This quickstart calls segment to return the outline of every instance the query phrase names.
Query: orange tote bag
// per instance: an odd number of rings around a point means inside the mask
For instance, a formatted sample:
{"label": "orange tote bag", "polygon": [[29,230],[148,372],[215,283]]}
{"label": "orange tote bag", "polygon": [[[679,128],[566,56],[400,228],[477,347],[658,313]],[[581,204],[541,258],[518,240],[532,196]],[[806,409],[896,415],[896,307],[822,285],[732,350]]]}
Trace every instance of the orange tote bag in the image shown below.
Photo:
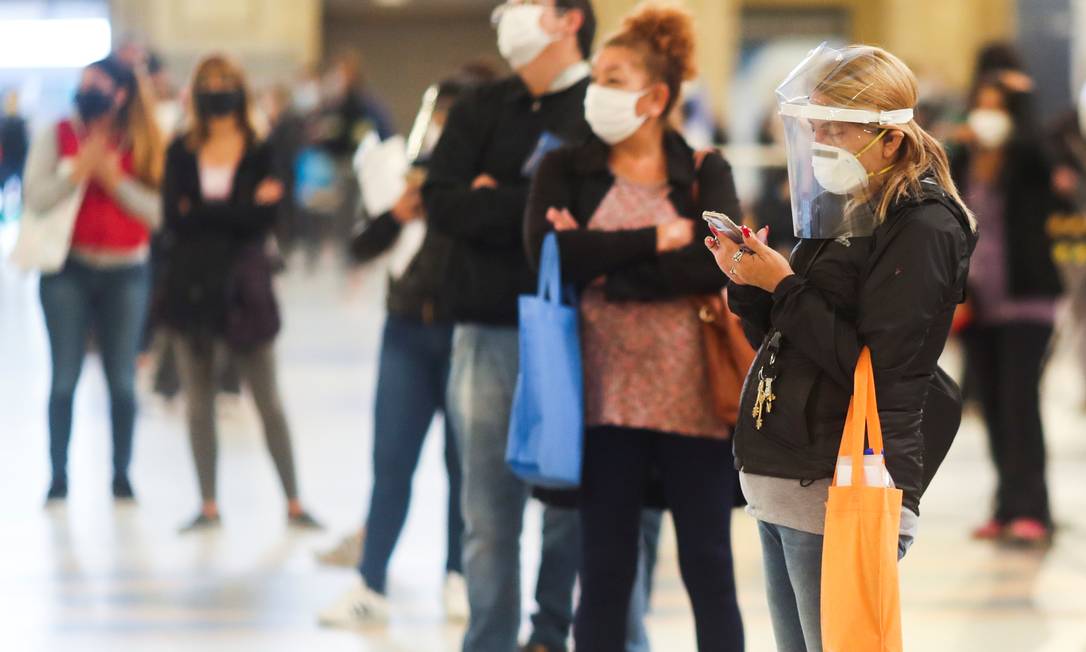
{"label": "orange tote bag", "polygon": [[845,482],[835,473],[827,504],[821,582],[821,620],[824,652],[899,652],[903,651],[898,569],[898,543],[902,490],[882,486],[869,486],[864,467],[865,424],[871,449],[878,455],[884,452],[881,426],[878,415],[870,350],[866,346],[862,351],[855,371],[854,390],[842,438],[840,456],[851,459],[851,482]]}

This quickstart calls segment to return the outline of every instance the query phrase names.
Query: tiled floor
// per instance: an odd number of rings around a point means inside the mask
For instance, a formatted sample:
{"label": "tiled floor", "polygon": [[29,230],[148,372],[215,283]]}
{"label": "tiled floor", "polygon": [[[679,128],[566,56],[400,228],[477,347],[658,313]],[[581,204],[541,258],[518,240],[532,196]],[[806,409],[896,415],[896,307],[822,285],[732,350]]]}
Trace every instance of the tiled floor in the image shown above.
{"label": "tiled floor", "polygon": [[[145,406],[139,421],[133,479],[140,501],[136,506],[114,506],[108,495],[108,424],[100,366],[91,358],[78,393],[71,470],[71,497],[66,508],[41,509],[48,476],[44,417],[48,358],[33,281],[2,268],[0,278],[0,474],[5,498],[0,524],[0,650],[211,651],[441,651],[458,649],[459,628],[441,622],[439,601],[443,522],[444,485],[439,440],[429,440],[416,481],[413,510],[391,570],[392,625],[359,633],[321,630],[314,614],[349,584],[350,572],[317,567],[312,554],[360,521],[370,478],[371,407],[379,314],[379,274],[359,282],[341,281],[328,273],[288,276],[283,283],[287,328],[279,346],[285,399],[292,420],[303,496],[331,530],[325,535],[298,535],[285,530],[283,500],[252,409],[247,405],[222,416],[220,483],[225,526],[219,534],[178,536],[175,528],[193,514],[198,497],[180,413],[155,404]],[[985,515],[992,478],[979,424],[968,418],[949,459],[925,500],[920,540],[902,566],[907,649],[921,651],[1086,652],[1086,418],[1080,410],[1083,386],[1069,360],[1059,355],[1047,379],[1046,412],[1049,421],[1054,504],[1063,529],[1055,547],[1047,553],[1013,551],[970,542],[965,533]],[[678,577],[673,544],[664,542],[650,627],[655,651],[694,651],[691,615]],[[763,591],[756,532],[748,516],[736,513],[735,544],[742,604],[751,652],[773,651]],[[538,512],[532,508],[525,543],[528,568],[538,553]]]}

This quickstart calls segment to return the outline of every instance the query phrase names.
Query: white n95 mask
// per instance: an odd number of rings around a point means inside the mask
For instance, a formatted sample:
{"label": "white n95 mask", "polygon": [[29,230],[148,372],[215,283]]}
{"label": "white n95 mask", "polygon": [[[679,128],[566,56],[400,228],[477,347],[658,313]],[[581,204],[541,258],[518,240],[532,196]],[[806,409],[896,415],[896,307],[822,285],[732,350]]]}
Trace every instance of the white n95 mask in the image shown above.
{"label": "white n95 mask", "polygon": [[869,179],[873,175],[864,168],[858,157],[879,142],[887,131],[884,130],[855,155],[843,148],[816,142],[812,143],[812,166],[815,179],[827,191],[834,194],[844,195],[866,187]]}
{"label": "white n95 mask", "polygon": [[515,71],[534,61],[555,39],[542,28],[541,20],[546,7],[539,5],[515,5],[501,8],[503,11],[498,26],[498,47],[502,56]]}
{"label": "white n95 mask", "polygon": [[607,144],[613,145],[624,140],[636,132],[647,119],[648,115],[637,115],[636,105],[639,99],[644,95],[646,91],[630,91],[610,88],[596,84],[590,84],[587,90],[585,100],[585,114],[586,120],[595,134]]}
{"label": "white n95 mask", "polygon": [[822,187],[830,193],[844,195],[867,185],[868,173],[856,156],[844,149],[836,146],[814,143],[812,147],[812,165],[815,178]]}

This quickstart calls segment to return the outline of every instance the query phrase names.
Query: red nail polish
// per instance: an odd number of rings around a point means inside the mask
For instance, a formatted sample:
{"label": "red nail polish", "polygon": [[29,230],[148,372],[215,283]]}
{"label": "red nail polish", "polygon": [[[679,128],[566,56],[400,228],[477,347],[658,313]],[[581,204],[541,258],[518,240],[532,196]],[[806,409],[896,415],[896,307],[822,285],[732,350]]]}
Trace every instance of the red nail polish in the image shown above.
{"label": "red nail polish", "polygon": [[751,237],[751,233],[750,229],[746,226],[742,226],[742,230],[744,237],[749,238]]}

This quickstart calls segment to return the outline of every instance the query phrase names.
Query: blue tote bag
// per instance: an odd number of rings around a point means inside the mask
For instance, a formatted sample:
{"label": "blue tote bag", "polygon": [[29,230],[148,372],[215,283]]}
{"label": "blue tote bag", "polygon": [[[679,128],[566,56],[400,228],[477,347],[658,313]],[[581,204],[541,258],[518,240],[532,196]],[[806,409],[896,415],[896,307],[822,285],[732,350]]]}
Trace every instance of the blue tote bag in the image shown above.
{"label": "blue tote bag", "polygon": [[578,309],[571,288],[562,289],[559,253],[556,234],[549,233],[543,243],[537,294],[520,296],[519,301],[519,370],[511,414],[506,460],[513,473],[532,485],[556,489],[576,488],[580,485],[583,447],[583,382]]}

